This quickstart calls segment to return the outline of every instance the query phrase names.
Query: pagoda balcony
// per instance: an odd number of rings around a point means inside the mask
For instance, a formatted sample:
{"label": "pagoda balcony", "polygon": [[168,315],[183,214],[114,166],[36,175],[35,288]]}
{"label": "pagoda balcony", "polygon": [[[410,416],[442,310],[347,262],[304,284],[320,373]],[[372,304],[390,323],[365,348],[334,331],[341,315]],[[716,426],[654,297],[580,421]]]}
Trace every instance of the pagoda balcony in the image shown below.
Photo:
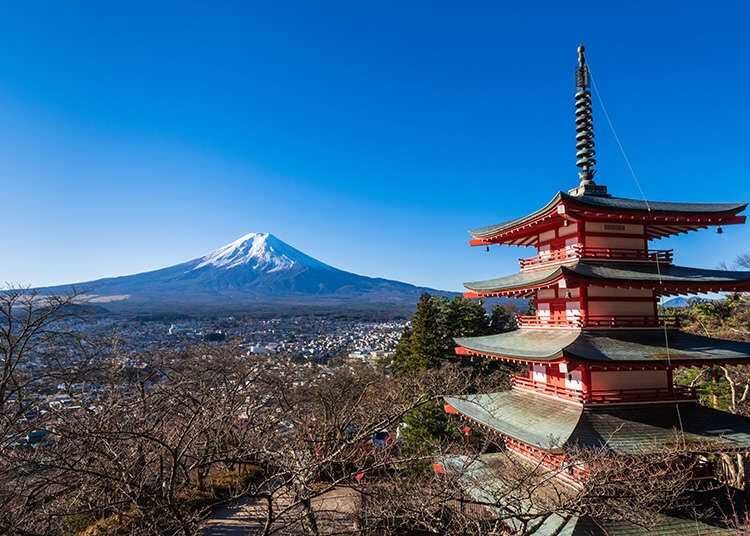
{"label": "pagoda balcony", "polygon": [[560,249],[542,253],[534,257],[519,259],[521,270],[527,270],[578,259],[612,260],[636,262],[651,262],[665,264],[673,264],[673,250],[651,250],[616,248],[605,248],[587,247],[577,244]]}
{"label": "pagoda balcony", "polygon": [[553,315],[546,317],[542,317],[534,315],[516,315],[516,322],[519,327],[555,328],[582,328],[584,324],[581,316],[570,317],[563,315]]}
{"label": "pagoda balcony", "polygon": [[647,388],[617,389],[609,390],[597,389],[585,391],[572,389],[544,382],[535,381],[526,377],[514,376],[510,379],[514,388],[522,389],[581,403],[601,404],[610,403],[627,403],[673,401],[692,401],[697,400],[697,393],[694,388],[675,386],[671,388]]}
{"label": "pagoda balcony", "polygon": [[583,321],[584,327],[591,328],[656,328],[660,327],[673,328],[679,327],[679,321],[677,316],[648,316],[626,315],[587,315]]}
{"label": "pagoda balcony", "polygon": [[581,403],[585,401],[585,394],[581,391],[575,390],[548,383],[536,381],[526,377],[512,376],[511,381],[513,387],[534,391],[540,393]]}
{"label": "pagoda balcony", "polygon": [[672,316],[662,316],[658,317],[652,316],[624,315],[586,315],[580,314],[570,315],[562,314],[546,316],[528,315],[516,315],[516,322],[519,327],[532,328],[565,328],[569,329],[584,328],[656,328],[660,327],[675,328],[679,327],[678,317]]}

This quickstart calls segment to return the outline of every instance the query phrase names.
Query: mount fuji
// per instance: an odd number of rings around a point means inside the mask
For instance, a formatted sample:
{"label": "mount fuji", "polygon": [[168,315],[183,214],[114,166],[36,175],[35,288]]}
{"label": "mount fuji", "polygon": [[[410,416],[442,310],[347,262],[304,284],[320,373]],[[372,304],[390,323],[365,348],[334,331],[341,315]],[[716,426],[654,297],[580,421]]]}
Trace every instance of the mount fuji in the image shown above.
{"label": "mount fuji", "polygon": [[119,277],[107,278],[83,283],[38,289],[42,294],[76,291],[89,303],[102,306],[111,311],[186,312],[200,310],[241,310],[259,307],[310,306],[389,306],[400,308],[413,306],[422,292],[429,292],[444,295],[454,294],[385,279],[362,276],[332,267],[298,250],[269,233],[250,233],[199,258],[158,270]]}

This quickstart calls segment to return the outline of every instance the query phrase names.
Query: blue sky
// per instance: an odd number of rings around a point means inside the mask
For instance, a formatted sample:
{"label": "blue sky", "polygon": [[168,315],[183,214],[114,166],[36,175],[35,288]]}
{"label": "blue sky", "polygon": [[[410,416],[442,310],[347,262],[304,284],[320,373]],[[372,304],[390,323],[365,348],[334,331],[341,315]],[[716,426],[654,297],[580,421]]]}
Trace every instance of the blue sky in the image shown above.
{"label": "blue sky", "polygon": [[[574,186],[573,76],[578,42],[585,41],[593,73],[611,116],[648,197],[660,200],[750,201],[750,136],[748,8],[739,3],[630,3],[626,9],[579,1],[564,8],[557,3],[353,2],[272,2],[170,3],[33,2],[4,6],[0,23],[0,187],[5,200],[0,248],[0,281],[37,285],[73,282],[152,269],[195,258],[250,231],[268,231],[313,256],[346,270],[446,289],[459,289],[462,282],[514,271],[516,258],[530,254],[525,248],[495,248],[489,253],[466,246],[467,229],[522,215],[546,203],[556,191]],[[712,267],[750,249],[750,229],[737,225],[720,236],[707,231],[657,243],[657,247],[676,247],[678,263]],[[640,196],[596,103],[598,178],[618,196]]]}

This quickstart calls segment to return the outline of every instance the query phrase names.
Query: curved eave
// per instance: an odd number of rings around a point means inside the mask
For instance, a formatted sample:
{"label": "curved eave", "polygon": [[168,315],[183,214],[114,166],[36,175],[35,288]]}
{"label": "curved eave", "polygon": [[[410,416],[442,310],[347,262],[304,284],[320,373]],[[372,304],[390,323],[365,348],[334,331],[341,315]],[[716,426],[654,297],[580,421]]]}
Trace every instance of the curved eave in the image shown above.
{"label": "curved eave", "polygon": [[750,365],[750,356],[743,358],[711,359],[704,359],[664,358],[651,360],[647,363],[635,360],[629,361],[622,361],[600,362],[578,356],[569,352],[563,351],[545,358],[521,356],[474,350],[458,345],[455,349],[455,355],[466,357],[478,357],[521,364],[555,364],[563,362],[586,362],[590,364],[591,370],[621,370],[625,369],[642,370],[662,369],[666,367],[700,367],[708,364],[717,365]]}
{"label": "curved eave", "polygon": [[621,211],[626,213],[639,214],[645,217],[672,216],[716,216],[736,214],[745,210],[748,204],[743,202],[716,203],[712,202],[697,203],[693,202],[672,202],[650,201],[609,196],[575,196],[560,191],[559,196],[566,204],[572,208],[584,207],[588,209],[597,209],[608,212]]}
{"label": "curved eave", "polygon": [[565,276],[562,265],[549,268],[520,273],[484,281],[466,282],[463,286],[469,290],[463,294],[467,298],[493,297],[526,295],[535,290],[555,286]]}
{"label": "curved eave", "polygon": [[497,335],[475,337],[455,338],[454,341],[457,345],[456,351],[457,355],[472,355],[488,357],[495,359],[523,362],[551,362],[563,359],[563,349],[573,343],[580,334],[580,330],[532,330],[519,329]]}
{"label": "curved eave", "polygon": [[455,349],[455,355],[469,357],[481,357],[504,361],[520,363],[552,363],[564,361],[565,357],[563,351],[558,353],[543,357],[532,357],[517,355],[513,355],[509,353],[500,353],[476,350],[458,345]]}
{"label": "curved eave", "polygon": [[[589,221],[620,222],[646,225],[646,234],[649,239],[656,239],[706,228],[710,226],[722,226],[746,223],[746,217],[737,215],[746,209],[748,203],[676,203],[636,200],[624,198],[588,196],[576,197],[559,191],[549,203],[532,214],[502,223],[475,229],[469,231],[472,236],[469,245],[476,246],[495,244],[532,245],[535,240],[535,235],[549,227],[557,226],[563,219],[563,214],[570,219],[583,219]],[[563,205],[563,210],[559,209],[558,205]]]}
{"label": "curved eave", "polygon": [[469,244],[473,246],[477,246],[507,242],[523,245],[523,240],[518,240],[532,233],[538,233],[540,227],[548,224],[555,218],[560,218],[557,209],[562,199],[562,192],[558,192],[545,206],[526,216],[498,224],[470,230],[469,232],[472,237]]}
{"label": "curved eave", "polygon": [[564,279],[568,286],[576,286],[582,283],[587,283],[605,287],[651,289],[662,295],[683,294],[705,292],[750,292],[750,272],[711,270],[669,265],[662,266],[611,262],[607,263],[598,263],[581,261],[571,266],[563,265],[555,267],[519,273],[489,280],[463,283],[468,290],[463,295],[468,298],[479,298],[526,295],[538,289],[552,287]]}
{"label": "curved eave", "polygon": [[526,329],[522,328],[501,334],[481,337],[455,338],[456,355],[478,356],[501,360],[528,363],[587,362],[598,369],[617,368],[648,368],[656,366],[686,366],[711,364],[750,364],[750,342],[745,342],[711,338],[676,330],[637,330],[584,330]]}
{"label": "curved eave", "polygon": [[702,293],[717,292],[750,292],[750,281],[734,282],[730,282],[722,281],[695,283],[687,281],[683,282],[677,281],[673,282],[645,281],[632,281],[609,279],[579,278],[590,283],[594,283],[598,286],[613,288],[644,289],[654,290],[658,296],[667,296]]}

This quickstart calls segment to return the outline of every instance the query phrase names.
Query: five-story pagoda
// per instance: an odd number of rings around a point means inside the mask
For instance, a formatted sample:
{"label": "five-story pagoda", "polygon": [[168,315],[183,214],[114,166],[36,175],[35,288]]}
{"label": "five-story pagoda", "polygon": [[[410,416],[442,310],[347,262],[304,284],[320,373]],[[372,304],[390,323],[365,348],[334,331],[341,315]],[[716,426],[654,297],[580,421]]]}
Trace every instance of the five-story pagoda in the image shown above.
{"label": "five-story pagoda", "polygon": [[[569,447],[605,447],[614,452],[628,455],[673,439],[677,430],[686,441],[708,441],[726,451],[747,450],[750,446],[750,419],[702,406],[691,389],[674,386],[673,373],[678,366],[750,364],[750,344],[689,334],[659,315],[658,302],[663,296],[707,292],[741,292],[750,290],[750,273],[685,267],[674,264],[672,250],[649,249],[652,240],[696,230],[744,223],[746,203],[696,203],[660,202],[613,197],[604,185],[595,183],[595,154],[588,66],[580,46],[575,95],[576,152],[580,183],[567,193],[558,192],[545,206],[528,216],[471,231],[471,246],[512,245],[536,247],[537,255],[521,260],[519,273],[494,279],[464,283],[469,298],[528,297],[535,313],[518,317],[519,329],[497,335],[456,339],[456,354],[509,361],[525,365],[527,372],[512,379],[513,389],[494,393],[445,397],[445,409],[480,427],[509,449],[532,461],[560,467]],[[560,476],[573,482],[585,476],[585,467]]]}

